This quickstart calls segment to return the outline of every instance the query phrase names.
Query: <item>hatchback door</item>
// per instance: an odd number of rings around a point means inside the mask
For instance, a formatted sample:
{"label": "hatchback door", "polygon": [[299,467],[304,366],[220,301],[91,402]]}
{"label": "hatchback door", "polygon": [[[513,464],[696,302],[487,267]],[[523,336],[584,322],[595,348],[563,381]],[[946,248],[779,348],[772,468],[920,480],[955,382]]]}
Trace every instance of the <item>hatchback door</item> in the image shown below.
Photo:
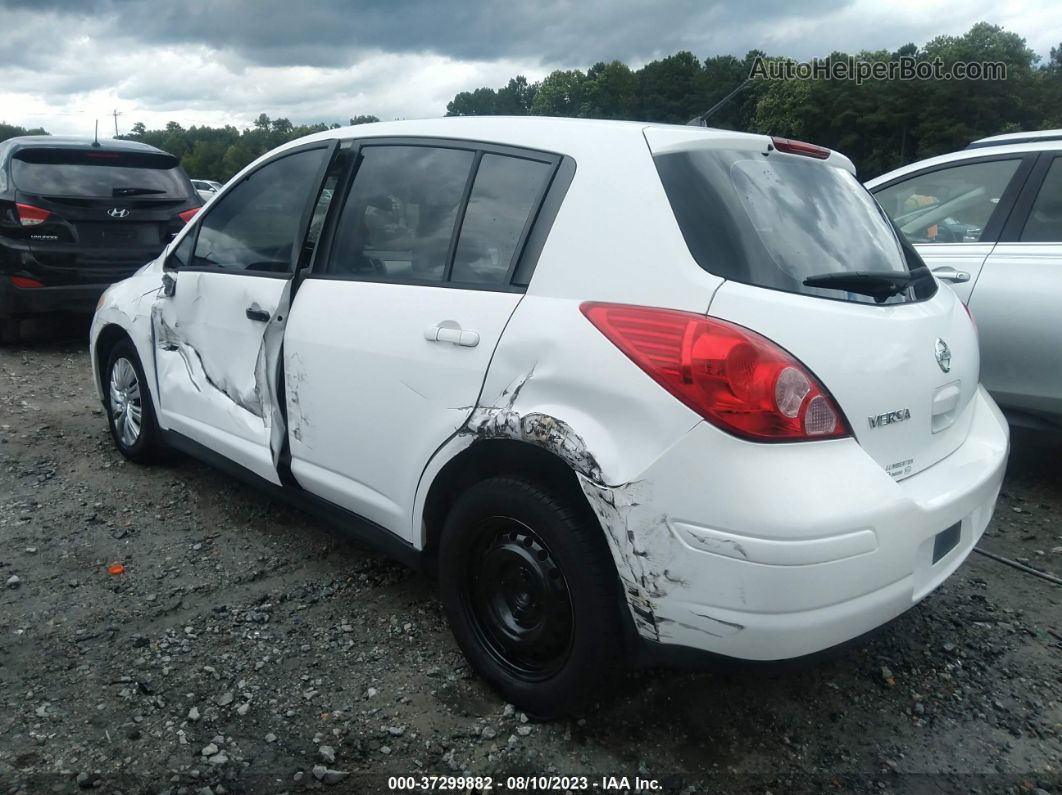
{"label": "hatchback door", "polygon": [[271,482],[280,483],[276,467],[284,436],[283,416],[278,399],[278,360],[294,271],[314,240],[306,238],[310,213],[335,144],[323,142],[281,154],[242,178],[241,182],[208,208],[167,259],[164,286],[154,304],[152,314],[160,424],[219,453]]}
{"label": "hatchback door", "polygon": [[798,147],[788,154],[782,142],[728,142],[720,147],[658,147],[656,165],[692,255],[702,267],[728,279],[713,296],[708,314],[751,328],[783,347],[805,364],[833,395],[861,446],[894,478],[903,478],[926,468],[955,450],[965,440],[972,414],[967,408],[978,386],[978,352],[975,331],[962,305],[950,291],[940,290],[909,244],[903,243],[872,198],[847,169],[823,161],[829,151]]}
{"label": "hatchback door", "polygon": [[175,158],[165,153],[48,147],[18,150],[10,164],[23,240],[43,270],[38,274],[45,285],[111,282],[123,278],[156,256],[182,228],[200,202]]}
{"label": "hatchback door", "polygon": [[303,487],[412,541],[412,502],[421,473],[433,453],[461,426],[475,405],[493,351],[523,291],[511,283],[532,221],[556,165],[556,157],[520,151],[486,151],[467,143],[418,144],[377,142],[360,147],[354,178],[343,205],[330,222],[330,256],[319,259],[295,297],[283,347],[292,474]]}

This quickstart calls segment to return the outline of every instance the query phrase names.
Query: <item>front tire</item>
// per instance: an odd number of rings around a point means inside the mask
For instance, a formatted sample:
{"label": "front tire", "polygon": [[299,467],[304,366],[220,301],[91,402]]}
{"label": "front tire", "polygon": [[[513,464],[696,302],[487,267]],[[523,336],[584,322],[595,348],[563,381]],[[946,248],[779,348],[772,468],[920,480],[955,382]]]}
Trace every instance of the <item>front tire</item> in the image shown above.
{"label": "front tire", "polygon": [[458,644],[477,673],[512,703],[540,720],[571,713],[588,703],[610,679],[621,656],[621,628],[616,573],[601,530],[589,508],[521,477],[496,477],[477,483],[458,497],[448,515],[440,540],[439,577],[443,603]]}
{"label": "front tire", "polygon": [[103,384],[106,395],[105,400],[111,435],[119,451],[127,458],[138,463],[149,463],[157,459],[162,446],[160,433],[156,420],[146,378],[135,348],[130,340],[122,340],[115,345],[108,358],[104,373]]}

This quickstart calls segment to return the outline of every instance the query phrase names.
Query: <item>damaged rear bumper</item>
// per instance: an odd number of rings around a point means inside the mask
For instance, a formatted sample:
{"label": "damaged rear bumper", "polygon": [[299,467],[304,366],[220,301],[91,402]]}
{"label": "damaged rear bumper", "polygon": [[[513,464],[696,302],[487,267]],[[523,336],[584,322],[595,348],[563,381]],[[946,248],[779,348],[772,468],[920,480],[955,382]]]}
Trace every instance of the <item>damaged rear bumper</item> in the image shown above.
{"label": "damaged rear bumper", "polygon": [[[910,478],[895,482],[851,439],[803,445],[755,445],[730,437],[704,422],[668,451],[638,480],[639,493],[629,500],[621,488],[604,490],[608,501],[583,485],[605,528],[630,602],[634,624],[656,658],[672,656],[682,648],[748,660],[781,660],[813,654],[857,638],[906,611],[943,582],[965,560],[990,520],[1003,476],[1009,443],[1006,421],[983,389],[979,389],[969,439],[950,456]],[[610,514],[608,500],[622,508]]]}

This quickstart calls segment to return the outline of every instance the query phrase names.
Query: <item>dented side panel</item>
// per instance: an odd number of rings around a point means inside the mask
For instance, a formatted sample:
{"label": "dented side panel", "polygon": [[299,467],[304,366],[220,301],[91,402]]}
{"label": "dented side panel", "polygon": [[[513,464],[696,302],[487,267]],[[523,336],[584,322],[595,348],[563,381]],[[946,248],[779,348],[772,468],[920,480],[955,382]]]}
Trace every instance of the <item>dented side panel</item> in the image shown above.
{"label": "dented side panel", "polygon": [[[213,272],[184,271],[174,274],[177,289],[173,296],[157,295],[151,308],[151,331],[162,424],[212,448],[272,482],[279,483],[275,465],[283,441],[284,425],[277,394],[278,356],[283,337],[283,321],[276,318],[286,315],[290,280]],[[247,310],[264,311],[271,319],[265,323],[247,317]]]}
{"label": "dented side panel", "polygon": [[527,443],[554,453],[576,473],[585,496],[601,523],[637,629],[648,638],[661,638],[654,603],[679,585],[670,561],[677,548],[665,515],[654,506],[653,485],[641,475],[701,419],[640,371],[581,315],[578,301],[527,296],[516,310],[494,355],[479,403],[469,417],[455,427],[456,436],[431,462],[422,479],[415,505],[414,524],[421,529],[420,544],[425,544],[422,516],[424,500],[433,479],[448,460],[476,441],[503,438]]}
{"label": "dented side panel", "polygon": [[[97,353],[97,345],[101,331],[109,326],[115,326],[123,330],[134,343],[146,374],[154,382],[154,351],[152,343],[151,310],[161,287],[162,260],[161,256],[130,277],[109,287],[102,296],[90,328],[90,354],[94,386],[101,401],[106,398],[103,387]],[[158,414],[157,387],[152,383],[151,396]]]}

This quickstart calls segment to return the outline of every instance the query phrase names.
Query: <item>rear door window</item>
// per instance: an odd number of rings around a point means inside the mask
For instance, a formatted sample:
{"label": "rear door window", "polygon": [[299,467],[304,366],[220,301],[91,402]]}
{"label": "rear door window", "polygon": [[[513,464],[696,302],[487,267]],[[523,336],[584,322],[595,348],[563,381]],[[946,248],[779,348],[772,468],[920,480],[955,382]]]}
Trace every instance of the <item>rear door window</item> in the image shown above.
{"label": "rear door window", "polygon": [[451,276],[452,281],[473,284],[507,284],[512,265],[553,169],[551,163],[488,153],[482,156],[461,228]]}
{"label": "rear door window", "polygon": [[381,145],[362,148],[356,175],[337,225],[335,247],[330,266],[331,273],[396,282],[439,282],[444,281],[452,237],[476,153],[469,150],[427,146]]}
{"label": "rear door window", "polygon": [[1021,242],[1062,242],[1062,157],[1055,157],[1046,175],[1024,225],[1020,238]]}
{"label": "rear door window", "polygon": [[190,183],[174,156],[162,153],[124,152],[53,148],[17,150],[12,162],[12,176],[15,187],[21,192],[55,197],[74,198],[130,198],[187,199],[193,194]]}
{"label": "rear door window", "polygon": [[[656,155],[656,166],[680,228],[694,259],[706,270],[727,279],[767,288],[858,302],[871,302],[871,297],[838,289],[804,285],[805,278],[856,271],[907,273],[916,268],[931,290],[932,279],[912,249],[904,247],[894,228],[870,195],[849,172],[808,158],[775,152],[702,149]],[[921,297],[919,287],[887,299],[894,303]]]}
{"label": "rear door window", "polygon": [[921,173],[876,191],[874,195],[883,208],[912,243],[924,244],[941,243],[974,243],[983,241],[984,233],[1006,189],[1022,162],[1019,158],[963,164]]}
{"label": "rear door window", "polygon": [[208,207],[201,222],[191,267],[227,271],[284,274],[292,271],[294,246],[303,215],[319,184],[320,171],[331,150],[326,146],[283,156],[260,167]]}

